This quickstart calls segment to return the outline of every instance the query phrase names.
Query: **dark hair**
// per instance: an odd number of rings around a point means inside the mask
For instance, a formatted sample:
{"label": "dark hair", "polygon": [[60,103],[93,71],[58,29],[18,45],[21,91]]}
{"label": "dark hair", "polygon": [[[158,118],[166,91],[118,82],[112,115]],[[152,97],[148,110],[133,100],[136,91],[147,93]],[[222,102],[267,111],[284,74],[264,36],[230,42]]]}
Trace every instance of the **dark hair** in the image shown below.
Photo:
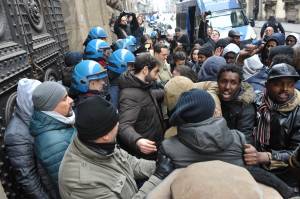
{"label": "dark hair", "polygon": [[174,62],[180,60],[186,60],[186,53],[182,51],[176,51],[173,55]]}
{"label": "dark hair", "polygon": [[224,38],[223,38],[221,39],[220,39],[216,42],[215,49],[219,47],[225,48],[229,43],[230,45],[230,41],[228,39]]}
{"label": "dark hair", "polygon": [[195,50],[199,50],[199,47],[193,47],[190,53],[191,59],[192,57],[192,55]]}
{"label": "dark hair", "polygon": [[161,49],[163,48],[167,48],[168,49],[167,45],[159,43],[156,43],[154,46],[154,52],[157,53],[161,53]]}
{"label": "dark hair", "polygon": [[201,46],[205,44],[205,41],[203,39],[199,38],[200,39],[196,39],[193,43],[193,45],[198,44]]}
{"label": "dark hair", "polygon": [[176,27],[175,30],[175,32],[180,32],[180,28]]}
{"label": "dark hair", "polygon": [[213,31],[217,32],[220,37],[220,32],[217,30],[213,30]]}
{"label": "dark hair", "polygon": [[217,81],[220,81],[218,80],[222,77],[221,76],[224,72],[228,72],[237,73],[239,75],[240,83],[243,79],[243,74],[241,68],[239,67],[235,64],[227,64],[223,67],[222,67],[218,73],[217,77]]}
{"label": "dark hair", "polygon": [[151,39],[149,35],[148,34],[144,34],[141,38],[141,44],[145,44],[146,41]]}
{"label": "dark hair", "polygon": [[72,67],[79,63],[83,58],[83,54],[81,52],[77,51],[68,51],[70,52],[66,52],[65,55],[65,61],[66,67]]}
{"label": "dark hair", "polygon": [[197,74],[188,66],[184,65],[179,65],[174,68],[180,73],[180,75],[188,78],[194,82],[194,83],[198,82]]}
{"label": "dark hair", "polygon": [[199,57],[199,55],[203,55],[207,57],[207,58],[213,56],[213,47],[211,45],[207,44],[203,45],[203,46],[199,48],[198,55]]}
{"label": "dark hair", "polygon": [[135,75],[136,74],[138,73],[146,66],[148,66],[148,68],[150,71],[157,66],[160,66],[161,64],[159,60],[151,55],[150,53],[142,53],[137,56],[135,61],[133,70]]}
{"label": "dark hair", "polygon": [[292,66],[293,66],[293,58],[291,56],[284,54],[279,54],[275,55],[272,59],[271,67],[277,64],[284,63],[288,64]]}

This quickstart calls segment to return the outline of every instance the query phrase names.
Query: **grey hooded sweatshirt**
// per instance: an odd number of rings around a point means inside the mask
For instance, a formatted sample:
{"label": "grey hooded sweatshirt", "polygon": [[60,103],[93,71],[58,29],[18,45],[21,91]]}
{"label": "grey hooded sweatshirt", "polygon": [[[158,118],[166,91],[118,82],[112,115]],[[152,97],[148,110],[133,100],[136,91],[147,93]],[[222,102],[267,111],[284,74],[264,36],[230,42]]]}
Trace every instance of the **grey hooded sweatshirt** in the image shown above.
{"label": "grey hooded sweatshirt", "polygon": [[240,166],[244,166],[243,159],[243,145],[246,143],[244,135],[240,132],[236,130],[230,130],[227,126],[225,119],[221,117],[217,118],[210,118],[204,121],[197,123],[192,123],[184,124],[178,127],[178,134],[175,136],[165,140],[162,142],[162,146],[159,151],[171,158],[176,168],[181,168],[197,162],[207,161],[214,160],[219,160],[230,163]]}

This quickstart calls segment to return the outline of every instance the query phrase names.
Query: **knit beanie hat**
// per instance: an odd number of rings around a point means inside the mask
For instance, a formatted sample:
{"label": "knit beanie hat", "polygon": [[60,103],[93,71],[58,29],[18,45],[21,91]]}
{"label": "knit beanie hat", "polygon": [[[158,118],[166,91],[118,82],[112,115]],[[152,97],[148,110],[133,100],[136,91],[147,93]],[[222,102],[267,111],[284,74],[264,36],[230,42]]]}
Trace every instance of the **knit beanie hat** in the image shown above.
{"label": "knit beanie hat", "polygon": [[53,111],[57,105],[67,94],[65,87],[60,84],[56,82],[50,81],[46,81],[41,84],[34,89],[32,96],[32,101],[35,109],[39,111]]}
{"label": "knit beanie hat", "polygon": [[99,96],[92,96],[89,97],[77,106],[77,113],[75,123],[78,133],[78,137],[83,141],[90,141],[95,140],[107,134],[114,128],[118,121],[118,115],[117,111],[111,103],[105,100]]}
{"label": "knit beanie hat", "polygon": [[206,60],[204,62],[198,74],[198,77],[199,81],[217,81],[217,75],[221,68],[226,64],[226,60],[223,57],[219,56],[214,56],[210,57]]}
{"label": "knit beanie hat", "polygon": [[171,114],[170,123],[171,125],[176,126],[187,123],[197,123],[205,120],[213,116],[215,108],[215,103],[211,95],[207,92],[203,90],[197,89],[192,89],[192,90],[182,93],[177,103],[174,111],[172,115]]}

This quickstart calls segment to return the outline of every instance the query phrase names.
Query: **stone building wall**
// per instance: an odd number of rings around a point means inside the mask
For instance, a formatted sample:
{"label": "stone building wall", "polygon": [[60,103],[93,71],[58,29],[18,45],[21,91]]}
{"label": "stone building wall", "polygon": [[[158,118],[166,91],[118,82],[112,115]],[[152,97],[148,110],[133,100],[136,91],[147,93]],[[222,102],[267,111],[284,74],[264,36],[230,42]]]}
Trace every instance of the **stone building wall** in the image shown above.
{"label": "stone building wall", "polygon": [[112,40],[116,40],[116,36],[111,30],[109,23],[110,19],[112,15],[118,16],[119,12],[123,10],[132,11],[136,11],[136,0],[61,0],[62,8],[64,16],[66,32],[67,32],[70,50],[83,51],[82,45],[85,39],[90,28],[94,26],[101,26],[106,30],[109,35],[109,42],[112,42]]}

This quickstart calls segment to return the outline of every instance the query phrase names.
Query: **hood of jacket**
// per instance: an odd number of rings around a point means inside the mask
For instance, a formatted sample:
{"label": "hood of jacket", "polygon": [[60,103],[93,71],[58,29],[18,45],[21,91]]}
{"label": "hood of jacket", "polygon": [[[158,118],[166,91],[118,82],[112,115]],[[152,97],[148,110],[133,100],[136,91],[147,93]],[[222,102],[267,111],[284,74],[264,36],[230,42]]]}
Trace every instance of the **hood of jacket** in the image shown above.
{"label": "hood of jacket", "polygon": [[296,40],[296,44],[299,44],[300,43],[300,39],[299,34],[295,33],[292,33],[288,34],[286,38],[289,36],[293,36]]}
{"label": "hood of jacket", "polygon": [[223,56],[230,52],[234,52],[232,53],[237,54],[241,51],[240,50],[239,46],[235,45],[237,44],[232,43],[228,44],[224,49],[222,55]]}
{"label": "hood of jacket", "polygon": [[129,71],[126,71],[128,72],[122,74],[119,79],[119,85],[120,89],[129,88],[134,88],[147,89],[151,89],[149,88],[153,85],[150,83],[146,83],[139,79],[135,76]]}
{"label": "hood of jacket", "polygon": [[217,81],[217,75],[221,68],[226,64],[226,60],[222,57],[218,56],[214,56],[210,57],[206,60],[204,62],[198,74],[198,77],[199,81]]}
{"label": "hood of jacket", "polygon": [[17,94],[16,101],[17,103],[16,108],[16,112],[24,122],[28,125],[29,125],[31,119],[32,113],[33,115],[34,109],[32,99],[32,94],[34,90],[37,86],[41,84],[41,82],[37,80],[24,78],[18,81]]}
{"label": "hood of jacket", "polygon": [[201,153],[216,153],[221,152],[228,148],[232,144],[234,140],[231,130],[227,126],[225,119],[221,117],[217,118],[210,118],[204,121],[197,123],[192,123],[184,124],[178,127],[178,139],[190,148]]}
{"label": "hood of jacket", "polygon": [[243,71],[244,80],[245,79],[247,79],[260,71],[263,67],[263,65],[261,61],[260,60],[259,56],[256,54],[244,60]]}
{"label": "hood of jacket", "polygon": [[67,124],[56,119],[50,116],[45,113],[38,111],[34,111],[30,125],[30,131],[32,135],[36,137],[45,132],[57,130],[61,130],[70,128],[74,128],[73,127],[71,124]]}

